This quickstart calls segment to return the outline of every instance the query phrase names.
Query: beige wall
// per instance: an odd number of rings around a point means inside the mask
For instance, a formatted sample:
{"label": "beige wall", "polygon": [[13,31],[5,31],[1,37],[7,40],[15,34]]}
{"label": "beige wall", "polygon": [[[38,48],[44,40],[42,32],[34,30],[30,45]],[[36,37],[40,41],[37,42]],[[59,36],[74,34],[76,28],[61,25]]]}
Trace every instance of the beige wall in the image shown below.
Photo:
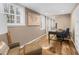
{"label": "beige wall", "polygon": [[0,40],[4,41],[6,44],[8,43],[6,34],[2,34],[4,35],[0,35]]}
{"label": "beige wall", "polygon": [[[45,34],[45,31],[40,30],[40,26],[28,26],[27,23],[27,8],[26,10],[26,25],[25,26],[21,26],[9,27],[9,31],[11,32],[11,37],[12,35],[13,42],[20,42],[21,46],[22,45],[38,37],[43,34]],[[62,28],[63,29],[67,27],[70,27],[70,15],[59,15],[61,16],[56,16],[56,20],[58,24],[58,28]],[[3,36],[0,36],[1,39],[7,43],[7,39],[6,35],[1,35]]]}
{"label": "beige wall", "polygon": [[57,28],[60,29],[70,28],[71,22],[70,15],[68,14],[64,15],[60,15],[56,16],[55,22],[56,20],[57,23]]}
{"label": "beige wall", "polygon": [[[28,26],[27,23],[27,9],[26,12],[26,16],[25,14],[26,20],[25,18],[26,22],[26,25],[25,26],[21,26],[9,27],[9,31],[11,32],[11,37],[12,35],[13,42],[20,42],[21,46],[22,45],[40,36],[43,34],[45,34],[45,31],[40,30],[40,26]],[[2,39],[7,43],[6,36],[7,35],[4,35],[0,37]]]}
{"label": "beige wall", "polygon": [[[11,32],[11,37],[12,35],[13,42],[20,42],[21,46],[22,45],[38,37],[43,34],[45,34],[45,31],[41,31],[40,28],[40,26],[28,26],[27,23],[27,9],[26,11],[26,24],[27,25],[23,26],[9,27],[9,31]],[[58,28],[61,29],[59,28],[63,29],[67,27],[70,27],[70,15],[59,15],[61,16],[56,16],[56,21],[58,24]],[[6,35],[1,35],[3,36],[0,36],[1,39],[7,43]]]}

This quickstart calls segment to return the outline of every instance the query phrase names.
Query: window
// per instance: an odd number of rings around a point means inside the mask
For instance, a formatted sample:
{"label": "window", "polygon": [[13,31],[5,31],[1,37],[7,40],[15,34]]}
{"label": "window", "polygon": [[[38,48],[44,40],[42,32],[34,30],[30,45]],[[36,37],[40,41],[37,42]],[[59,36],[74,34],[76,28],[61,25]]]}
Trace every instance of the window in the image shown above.
{"label": "window", "polygon": [[41,16],[41,21],[40,26],[41,30],[45,30],[45,27],[46,23],[45,25],[46,20],[45,22],[45,16]]}
{"label": "window", "polygon": [[25,25],[25,11],[24,7],[18,6],[20,5],[12,4],[0,4],[0,13],[4,14],[4,16],[5,14],[7,19],[8,25],[13,26],[14,26],[17,25],[15,26],[20,25]]}
{"label": "window", "polygon": [[47,30],[50,31],[54,30],[55,28],[55,26],[54,19],[50,18],[47,18]]}

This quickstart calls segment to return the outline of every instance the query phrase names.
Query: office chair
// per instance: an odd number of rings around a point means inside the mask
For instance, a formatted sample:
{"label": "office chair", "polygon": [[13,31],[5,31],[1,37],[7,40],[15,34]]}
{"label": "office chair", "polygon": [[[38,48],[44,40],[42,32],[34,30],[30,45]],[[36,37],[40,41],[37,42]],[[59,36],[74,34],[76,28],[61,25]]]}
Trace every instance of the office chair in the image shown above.
{"label": "office chair", "polygon": [[64,39],[65,38],[66,38],[70,35],[69,32],[69,28],[68,28],[62,32],[57,32],[56,36],[58,37],[56,38],[61,38],[62,42]]}

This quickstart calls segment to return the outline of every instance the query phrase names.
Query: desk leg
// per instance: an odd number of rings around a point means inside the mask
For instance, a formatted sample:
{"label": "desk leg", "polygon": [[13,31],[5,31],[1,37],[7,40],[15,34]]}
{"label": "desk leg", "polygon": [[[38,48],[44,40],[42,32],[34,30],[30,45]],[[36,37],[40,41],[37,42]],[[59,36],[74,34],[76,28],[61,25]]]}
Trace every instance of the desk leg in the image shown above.
{"label": "desk leg", "polygon": [[48,37],[49,43],[50,45],[50,34],[48,32]]}

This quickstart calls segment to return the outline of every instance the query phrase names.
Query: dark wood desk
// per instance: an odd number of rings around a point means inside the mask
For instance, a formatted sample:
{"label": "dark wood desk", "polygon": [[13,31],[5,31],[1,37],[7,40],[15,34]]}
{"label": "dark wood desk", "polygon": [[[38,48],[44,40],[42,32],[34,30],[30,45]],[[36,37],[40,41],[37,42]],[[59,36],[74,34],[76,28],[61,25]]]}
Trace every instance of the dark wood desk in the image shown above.
{"label": "dark wood desk", "polygon": [[57,33],[57,31],[49,31],[48,34],[49,44],[50,42],[50,34],[56,35]]}
{"label": "dark wood desk", "polygon": [[57,30],[55,31],[49,31],[48,34],[49,44],[50,42],[50,34],[57,35],[58,32],[61,32],[65,30]]}

